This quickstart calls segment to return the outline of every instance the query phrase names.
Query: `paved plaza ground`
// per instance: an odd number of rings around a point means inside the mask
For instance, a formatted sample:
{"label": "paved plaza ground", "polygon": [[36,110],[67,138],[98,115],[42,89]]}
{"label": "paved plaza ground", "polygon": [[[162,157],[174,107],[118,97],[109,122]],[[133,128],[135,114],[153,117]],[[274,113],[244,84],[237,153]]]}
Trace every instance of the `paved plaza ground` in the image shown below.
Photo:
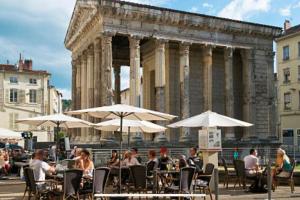
{"label": "paved plaza ground", "polygon": [[[0,200],[18,200],[22,199],[23,194],[25,185],[23,184],[25,183],[17,179],[15,180],[1,180],[0,183]],[[267,199],[267,194],[255,194],[247,192],[241,189],[233,189],[232,185],[229,189],[222,188],[224,186],[220,184],[220,192],[221,194],[219,198],[221,200],[236,200],[240,199],[245,200],[260,200]],[[295,187],[295,191],[293,195],[290,192],[290,188],[286,186],[281,186],[273,193],[272,194],[272,199],[279,200],[293,199],[297,200],[300,199],[300,187]],[[205,198],[209,200],[209,197]]]}

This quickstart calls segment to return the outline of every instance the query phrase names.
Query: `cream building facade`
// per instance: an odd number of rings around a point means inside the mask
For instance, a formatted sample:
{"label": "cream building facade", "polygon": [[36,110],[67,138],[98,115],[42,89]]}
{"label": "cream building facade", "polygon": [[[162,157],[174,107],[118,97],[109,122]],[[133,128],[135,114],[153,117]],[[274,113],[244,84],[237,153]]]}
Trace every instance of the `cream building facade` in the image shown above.
{"label": "cream building facade", "polygon": [[300,145],[300,82],[300,25],[292,27],[291,26],[289,21],[286,21],[284,25],[284,32],[281,36],[276,39],[277,49],[277,57],[278,87],[278,103],[279,125],[279,133],[281,137],[283,144],[293,146],[293,145],[298,146]]}
{"label": "cream building facade", "polygon": [[[77,0],[65,39],[65,45],[72,53],[72,89],[73,109],[79,109],[113,104],[113,98],[117,99],[116,103],[120,103],[120,66],[130,66],[130,104],[134,106],[140,106],[142,101],[143,107],[176,115],[181,119],[209,110],[247,121],[256,125],[248,129],[237,129],[229,128],[225,130],[224,138],[230,140],[257,138],[267,138],[275,135],[274,110],[272,106],[274,101],[273,48],[273,38],[281,33],[281,28],[270,26],[221,18],[151,6],[113,0]],[[185,129],[181,130],[168,130],[166,136],[169,142],[178,143],[179,139],[189,138],[196,143],[197,137],[196,130]],[[73,132],[72,139],[73,143],[99,142],[99,133],[82,129]],[[143,78],[143,86],[138,81],[141,74]],[[114,76],[115,88],[112,88],[112,76]],[[101,134],[105,138],[107,134]]]}
{"label": "cream building facade", "polygon": [[46,141],[50,141],[53,130],[47,129],[45,127],[41,128],[15,123],[17,119],[28,118],[41,115],[52,114],[57,111],[54,109],[49,109],[55,106],[55,102],[62,99],[50,98],[51,89],[57,91],[54,87],[50,88],[49,86],[50,74],[46,71],[32,69],[32,60],[24,60],[20,58],[18,65],[0,64],[0,119],[1,117],[0,127],[20,132],[27,131],[33,131],[33,136],[37,136],[37,141],[45,142]]}

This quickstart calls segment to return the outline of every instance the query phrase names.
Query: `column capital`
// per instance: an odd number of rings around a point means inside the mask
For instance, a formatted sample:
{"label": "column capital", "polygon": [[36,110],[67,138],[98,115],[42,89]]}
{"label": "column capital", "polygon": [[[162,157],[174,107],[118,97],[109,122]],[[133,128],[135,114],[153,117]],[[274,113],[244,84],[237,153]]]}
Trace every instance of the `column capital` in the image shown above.
{"label": "column capital", "polygon": [[100,34],[104,37],[112,37],[116,35],[116,32],[114,31],[104,31]]}
{"label": "column capital", "polygon": [[102,38],[98,37],[94,40],[93,47],[94,45],[94,52],[97,53],[101,52],[101,39]]}
{"label": "column capital", "polygon": [[185,55],[189,54],[190,44],[191,43],[182,42],[184,43],[180,43],[179,50],[180,48],[180,53],[181,55]]}
{"label": "column capital", "polygon": [[212,54],[213,46],[211,45],[204,45],[203,47],[202,45],[203,53],[204,53],[203,56],[212,56]]}
{"label": "column capital", "polygon": [[226,47],[225,49],[224,47],[224,54],[225,58],[232,58],[233,56],[234,48],[230,47]]}
{"label": "column capital", "polygon": [[90,56],[88,57],[93,56],[94,56],[94,45],[90,45],[87,50],[87,56]]}
{"label": "column capital", "polygon": [[128,36],[129,40],[132,39],[137,40],[141,40],[145,37],[143,35],[133,34],[132,34]]}
{"label": "column capital", "polygon": [[81,57],[81,61],[84,62],[86,62],[87,58],[87,50],[84,50],[82,53]]}
{"label": "column capital", "polygon": [[165,43],[166,43],[170,40],[163,38],[155,38],[155,44],[158,45],[165,45]]}
{"label": "column capital", "polygon": [[140,47],[140,38],[138,37],[132,36],[134,37],[131,36],[127,38],[129,39],[129,44],[130,48],[135,48],[135,49]]}

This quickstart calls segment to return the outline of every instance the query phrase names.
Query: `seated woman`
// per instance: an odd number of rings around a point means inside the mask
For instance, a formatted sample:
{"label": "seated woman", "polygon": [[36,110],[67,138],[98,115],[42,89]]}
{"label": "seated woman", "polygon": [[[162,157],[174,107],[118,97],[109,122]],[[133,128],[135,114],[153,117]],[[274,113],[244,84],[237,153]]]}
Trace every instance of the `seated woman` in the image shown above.
{"label": "seated woman", "polygon": [[276,164],[276,166],[274,170],[273,171],[273,176],[276,181],[276,177],[288,177],[290,174],[292,170],[292,165],[291,165],[289,157],[287,156],[285,151],[283,149],[279,148],[277,151]]}
{"label": "seated woman", "polygon": [[168,168],[167,166],[168,164],[173,165],[173,163],[172,159],[168,156],[168,152],[167,148],[163,147],[160,150],[160,158],[158,160],[158,168],[161,170],[167,170]]}
{"label": "seated woman", "polygon": [[131,155],[133,154],[129,151],[126,151],[124,155],[124,160],[122,162],[122,166],[124,166],[128,167],[134,165],[140,165],[140,164],[136,158]]}
{"label": "seated woman", "polygon": [[79,169],[83,170],[83,175],[90,178],[93,176],[94,165],[92,160],[90,158],[90,152],[88,150],[84,149],[80,151],[82,152],[81,153],[80,158],[76,160],[76,167]]}
{"label": "seated woman", "polygon": [[1,168],[2,168],[5,175],[8,175],[8,173],[10,169],[9,159],[9,155],[8,151],[4,150],[0,150],[0,164],[2,165]]}
{"label": "seated woman", "polygon": [[112,154],[110,160],[108,162],[108,166],[111,167],[118,166],[119,164],[119,160],[117,150],[112,150]]}
{"label": "seated woman", "polygon": [[153,175],[154,169],[155,171],[158,166],[158,159],[156,158],[156,154],[155,150],[149,150],[148,153],[148,159],[149,159],[147,163],[147,175],[148,177],[152,177]]}

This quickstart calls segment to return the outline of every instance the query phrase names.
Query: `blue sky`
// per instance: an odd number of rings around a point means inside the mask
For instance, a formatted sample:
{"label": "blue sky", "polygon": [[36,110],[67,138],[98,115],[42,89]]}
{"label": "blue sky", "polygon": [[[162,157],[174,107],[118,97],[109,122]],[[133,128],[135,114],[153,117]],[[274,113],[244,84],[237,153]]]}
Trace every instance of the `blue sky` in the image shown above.
{"label": "blue sky", "polygon": [[[61,90],[64,94],[64,98],[70,98],[71,78],[71,58],[70,53],[64,46],[63,42],[75,2],[75,0],[0,0],[0,63],[6,63],[8,59],[10,63],[15,64],[19,56],[19,52],[23,54],[25,58],[29,58],[33,59],[33,69],[44,69],[49,71],[52,75],[51,83]],[[199,13],[241,20],[278,26],[282,27],[284,20],[289,19],[294,26],[300,23],[300,0],[130,0],[133,2],[142,3]],[[128,69],[122,72],[122,88],[128,86]]]}

